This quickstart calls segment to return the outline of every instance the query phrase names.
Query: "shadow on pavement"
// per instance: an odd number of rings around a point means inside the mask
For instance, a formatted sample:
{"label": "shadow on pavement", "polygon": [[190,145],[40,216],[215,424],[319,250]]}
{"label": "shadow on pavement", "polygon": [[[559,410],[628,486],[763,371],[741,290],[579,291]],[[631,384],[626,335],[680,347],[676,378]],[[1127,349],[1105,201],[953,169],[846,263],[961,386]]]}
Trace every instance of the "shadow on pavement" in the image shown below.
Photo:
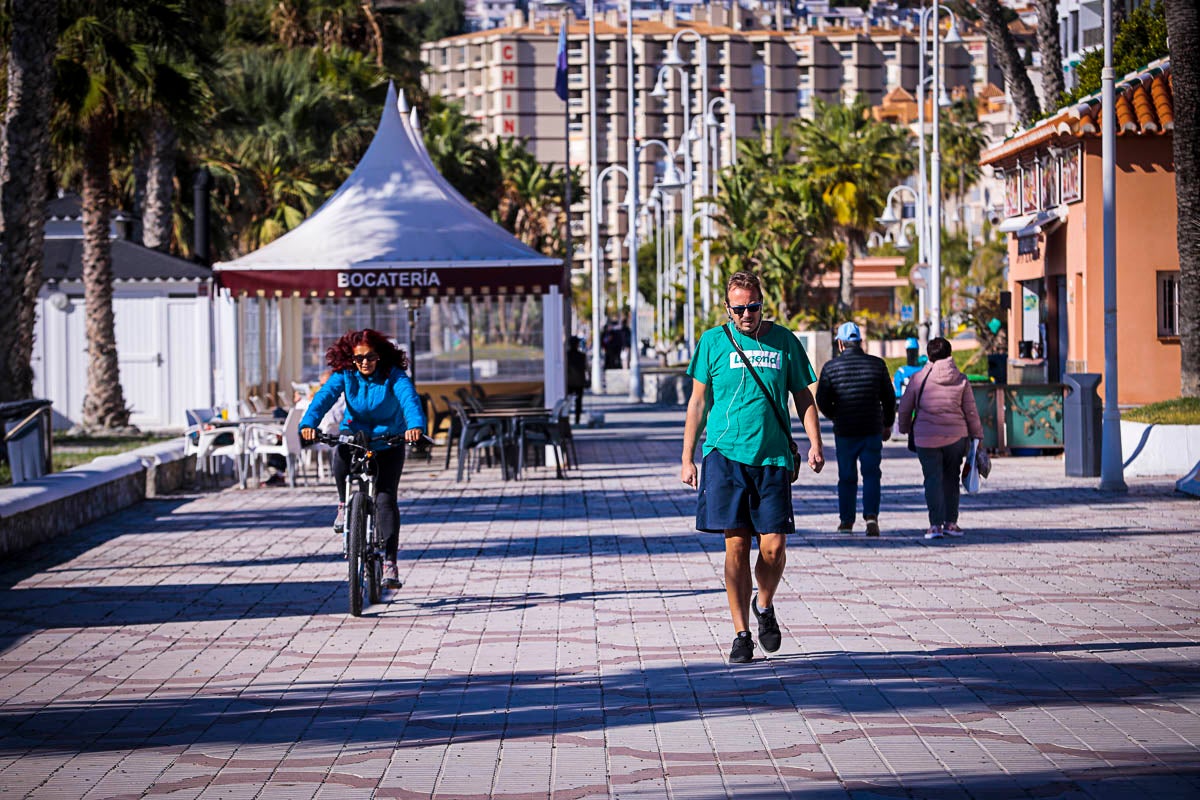
{"label": "shadow on pavement", "polygon": [[[699,719],[716,726],[724,716],[741,718],[748,709],[795,710],[806,718],[844,722],[845,729],[818,735],[818,743],[832,745],[861,736],[864,724],[872,736],[912,735],[914,726],[935,750],[965,736],[984,746],[1026,746],[1024,737],[996,730],[995,720],[1006,713],[1039,709],[1057,719],[1091,715],[1088,709],[1142,703],[1171,709],[1200,697],[1200,666],[1181,660],[1151,660],[1153,651],[1200,646],[1198,642],[1143,641],[1100,645],[956,648],[890,653],[813,653],[730,667],[713,657],[680,666],[604,670],[600,676],[556,675],[551,672],[476,672],[469,675],[425,675],[408,679],[240,685],[231,692],[220,683],[198,691],[183,678],[174,693],[169,683],[150,697],[110,697],[12,704],[0,711],[0,755],[62,749],[81,753],[191,746],[320,744],[409,748],[586,733]],[[1146,779],[1166,775],[1197,775],[1200,756],[1187,744],[1150,743],[1136,749],[1093,750],[1053,725],[1032,746],[1073,765],[1074,780]],[[1140,658],[1111,663],[1094,656],[1092,650],[1138,653]],[[931,787],[949,779],[938,773],[926,785],[917,774],[903,779]],[[644,757],[673,761],[669,746]],[[362,652],[359,657],[391,659],[394,654]],[[981,786],[1001,776],[983,776]],[[908,724],[896,724],[899,712]]]}

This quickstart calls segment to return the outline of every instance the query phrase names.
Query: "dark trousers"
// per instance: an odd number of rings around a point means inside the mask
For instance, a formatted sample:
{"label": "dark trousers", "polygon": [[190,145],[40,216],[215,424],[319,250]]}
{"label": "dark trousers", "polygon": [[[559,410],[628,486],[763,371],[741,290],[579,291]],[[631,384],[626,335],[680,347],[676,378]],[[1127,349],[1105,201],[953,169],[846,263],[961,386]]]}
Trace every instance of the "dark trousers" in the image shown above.
{"label": "dark trousers", "polygon": [[[375,525],[380,534],[386,537],[385,549],[387,558],[395,560],[398,548],[399,514],[397,500],[398,485],[404,465],[405,448],[401,446],[376,452],[375,459],[377,470],[375,512]],[[343,444],[334,449],[332,467],[340,502],[346,502],[345,484],[351,458],[350,449]]]}
{"label": "dark trousers", "polygon": [[924,490],[930,526],[938,526],[948,523],[957,523],[959,514],[961,465],[967,452],[969,443],[966,437],[957,442],[939,448],[917,448],[917,455],[924,475]]}
{"label": "dark trousers", "polygon": [[879,514],[881,491],[882,436],[844,437],[835,435],[835,446],[838,468],[838,502],[840,523],[852,523],[856,518],[856,500],[858,489],[858,470],[861,462],[863,514],[865,518],[877,518]]}
{"label": "dark trousers", "polygon": [[583,408],[583,400],[585,387],[581,387],[577,389],[570,389],[568,392],[569,396],[573,394],[575,399],[574,408],[575,424],[579,424]]}

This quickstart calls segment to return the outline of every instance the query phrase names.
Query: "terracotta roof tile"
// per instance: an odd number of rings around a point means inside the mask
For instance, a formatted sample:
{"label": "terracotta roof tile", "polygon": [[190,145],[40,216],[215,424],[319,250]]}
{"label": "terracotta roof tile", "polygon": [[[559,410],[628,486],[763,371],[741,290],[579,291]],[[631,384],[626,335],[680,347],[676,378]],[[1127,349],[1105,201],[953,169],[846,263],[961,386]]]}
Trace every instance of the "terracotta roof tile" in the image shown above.
{"label": "terracotta roof tile", "polygon": [[1157,132],[1160,128],[1154,109],[1144,85],[1138,85],[1133,89],[1132,96],[1133,109],[1137,117],[1137,121],[1143,130],[1149,132]]}
{"label": "terracotta roof tile", "polygon": [[1161,124],[1162,130],[1166,131],[1173,130],[1174,124],[1172,96],[1168,87],[1168,82],[1163,75],[1158,75],[1151,85],[1150,92],[1157,116]]}
{"label": "terracotta roof tile", "polygon": [[[1174,129],[1170,59],[1163,58],[1127,75],[1116,83],[1115,117],[1118,135],[1161,135]],[[1084,137],[1101,134],[1101,96],[1097,92],[1016,134],[1000,144],[987,150],[981,157],[981,164],[995,164],[1058,136]]]}

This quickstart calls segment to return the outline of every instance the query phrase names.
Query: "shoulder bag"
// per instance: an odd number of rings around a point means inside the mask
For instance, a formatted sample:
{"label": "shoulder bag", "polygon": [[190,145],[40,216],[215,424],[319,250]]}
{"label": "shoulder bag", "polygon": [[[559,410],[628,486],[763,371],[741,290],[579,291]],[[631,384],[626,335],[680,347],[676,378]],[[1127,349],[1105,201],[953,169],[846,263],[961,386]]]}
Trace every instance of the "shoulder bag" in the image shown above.
{"label": "shoulder bag", "polygon": [[917,449],[915,443],[915,425],[920,399],[929,377],[928,373],[925,379],[923,380],[915,401],[907,441],[907,446],[908,450],[915,453]]}
{"label": "shoulder bag", "polygon": [[789,427],[762,380],[746,355],[736,342],[731,332],[727,326],[721,326],[730,342],[741,358],[749,372],[762,391],[781,429],[788,438],[792,461],[791,470],[791,482],[795,483],[799,477],[801,462],[799,447],[793,438],[789,435]]}

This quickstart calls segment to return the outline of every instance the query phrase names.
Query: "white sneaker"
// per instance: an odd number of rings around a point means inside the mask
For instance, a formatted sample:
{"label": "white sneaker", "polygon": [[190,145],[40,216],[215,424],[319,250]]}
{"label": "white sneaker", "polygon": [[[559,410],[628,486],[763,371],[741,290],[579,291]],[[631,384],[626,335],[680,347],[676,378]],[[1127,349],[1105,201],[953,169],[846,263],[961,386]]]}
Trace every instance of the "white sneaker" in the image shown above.
{"label": "white sneaker", "polygon": [[338,503],[335,519],[333,524],[333,528],[335,532],[339,533],[343,532],[345,525],[346,508],[344,503]]}
{"label": "white sneaker", "polygon": [[961,537],[964,535],[964,531],[955,523],[951,522],[952,523],[945,523],[942,527],[942,531],[944,535],[952,537]]}
{"label": "white sneaker", "polygon": [[940,539],[944,537],[943,529],[939,526],[931,526],[924,535],[924,538],[928,540],[935,539]]}

